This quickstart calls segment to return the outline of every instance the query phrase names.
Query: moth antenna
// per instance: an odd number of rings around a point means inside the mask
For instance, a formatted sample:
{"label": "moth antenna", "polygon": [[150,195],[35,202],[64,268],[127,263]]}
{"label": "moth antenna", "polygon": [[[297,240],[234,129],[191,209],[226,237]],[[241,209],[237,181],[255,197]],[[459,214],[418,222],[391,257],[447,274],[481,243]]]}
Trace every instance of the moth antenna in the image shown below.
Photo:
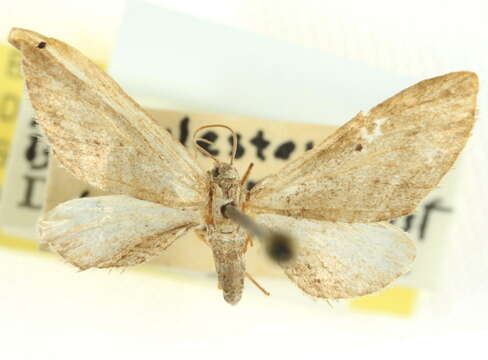
{"label": "moth antenna", "polygon": [[217,127],[224,128],[230,131],[233,137],[232,150],[230,162],[230,165],[232,165],[237,153],[237,135],[235,131],[231,128],[225,125],[221,124],[214,124],[210,125],[206,125],[202,126],[195,130],[193,137],[193,144],[201,153],[210,157],[215,161],[219,163],[218,159],[217,159],[211,154],[199,145],[196,141],[202,141],[208,144],[212,144],[208,140],[200,138],[196,140],[197,133],[204,129],[208,128]]}
{"label": "moth antenna", "polygon": [[222,206],[221,211],[223,216],[232,220],[244,228],[248,233],[257,237],[262,242],[269,257],[273,260],[279,263],[285,263],[292,260],[296,254],[296,243],[294,239],[285,234],[271,231],[255,222],[252,218],[242,212],[230,203]]}
{"label": "moth antenna", "polygon": [[204,138],[199,138],[195,140],[198,142],[200,141],[205,143],[207,144],[211,144],[209,145],[213,144],[212,142]]}
{"label": "moth antenna", "polygon": [[213,160],[218,164],[220,163],[218,159],[215,157],[209,152],[197,143],[199,142],[197,141],[202,141],[206,143],[211,144],[211,142],[205,139],[199,138],[200,139],[196,139],[196,131],[193,137],[193,144],[194,148],[203,154],[209,157]]}
{"label": "moth antenna", "polygon": [[264,295],[269,296],[270,296],[270,293],[263,288],[248,272],[245,272],[245,276],[260,290],[262,291]]}

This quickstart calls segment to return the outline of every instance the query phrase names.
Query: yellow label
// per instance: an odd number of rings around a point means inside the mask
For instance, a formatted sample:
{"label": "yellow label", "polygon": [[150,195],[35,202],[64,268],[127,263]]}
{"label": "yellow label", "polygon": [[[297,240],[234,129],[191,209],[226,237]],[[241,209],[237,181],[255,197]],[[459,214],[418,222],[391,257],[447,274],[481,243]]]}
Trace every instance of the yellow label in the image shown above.
{"label": "yellow label", "polygon": [[17,117],[23,85],[23,81],[20,71],[20,52],[11,46],[4,44],[0,44],[0,184],[3,184],[5,166],[7,155],[15,125],[15,121]]}
{"label": "yellow label", "polygon": [[350,307],[355,310],[362,310],[379,312],[393,314],[403,316],[409,316],[413,314],[418,293],[418,290],[410,287],[397,286],[387,289],[376,295],[366,296],[355,299],[350,302]]}
{"label": "yellow label", "polygon": [[11,248],[20,250],[33,251],[37,251],[38,247],[37,243],[21,238],[8,235],[5,234],[0,231],[0,246],[3,246]]}
{"label": "yellow label", "polygon": [[[0,44],[0,197],[4,177],[6,160],[10,146],[19,107],[23,86],[23,82],[20,70],[20,52],[11,46],[4,44]],[[38,246],[29,241],[19,238],[8,236],[0,232],[0,245],[27,250],[33,250]]]}

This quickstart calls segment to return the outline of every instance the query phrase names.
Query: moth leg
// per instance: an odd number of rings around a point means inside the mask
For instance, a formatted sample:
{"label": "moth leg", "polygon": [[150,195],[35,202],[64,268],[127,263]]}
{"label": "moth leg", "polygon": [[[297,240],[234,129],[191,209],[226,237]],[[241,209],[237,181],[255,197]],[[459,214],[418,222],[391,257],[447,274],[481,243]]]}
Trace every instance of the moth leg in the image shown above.
{"label": "moth leg", "polygon": [[260,290],[262,291],[264,295],[268,296],[271,294],[263,288],[248,272],[245,272],[245,276]]}
{"label": "moth leg", "polygon": [[210,247],[210,246],[205,236],[204,237],[205,231],[200,229],[198,229],[194,230],[194,231],[198,238],[200,240],[208,246]]}
{"label": "moth leg", "polygon": [[245,185],[250,175],[251,171],[254,166],[254,163],[251,162],[244,175],[241,181],[240,185],[241,187]]}
{"label": "moth leg", "polygon": [[247,235],[246,242],[246,251],[248,246],[252,247],[253,245],[253,240],[251,235]]}
{"label": "moth leg", "polygon": [[209,191],[209,202],[206,216],[206,220],[207,224],[214,224],[213,213],[212,209],[213,207],[213,191],[212,186]]}

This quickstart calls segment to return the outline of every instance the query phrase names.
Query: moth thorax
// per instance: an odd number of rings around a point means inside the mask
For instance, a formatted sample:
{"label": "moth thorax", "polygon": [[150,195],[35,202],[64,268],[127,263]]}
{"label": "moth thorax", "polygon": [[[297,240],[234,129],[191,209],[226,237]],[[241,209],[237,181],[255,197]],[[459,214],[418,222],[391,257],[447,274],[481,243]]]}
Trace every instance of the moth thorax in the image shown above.
{"label": "moth thorax", "polygon": [[214,183],[220,187],[222,191],[222,195],[231,199],[232,200],[236,200],[237,193],[239,186],[239,175],[236,169],[232,165],[224,163],[219,163],[211,172],[211,176]]}

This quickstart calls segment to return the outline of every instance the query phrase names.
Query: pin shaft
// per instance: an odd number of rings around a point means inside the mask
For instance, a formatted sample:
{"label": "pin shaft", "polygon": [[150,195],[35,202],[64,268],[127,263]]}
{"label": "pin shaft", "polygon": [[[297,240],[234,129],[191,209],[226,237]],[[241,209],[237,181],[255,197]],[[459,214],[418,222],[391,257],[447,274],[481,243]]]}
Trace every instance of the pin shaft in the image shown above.
{"label": "pin shaft", "polygon": [[268,255],[276,262],[283,263],[291,260],[295,256],[296,250],[295,252],[296,245],[294,240],[290,237],[282,233],[273,232],[258,224],[250,217],[242,212],[233,205],[231,204],[227,204],[222,207],[222,214],[226,217],[232,220],[241,226],[250,234],[258,238],[263,244]]}
{"label": "pin shaft", "polygon": [[230,204],[222,206],[222,211],[224,216],[232,220],[243,227],[252,235],[262,239],[263,239],[270,235],[268,230],[262,226],[258,224],[250,217],[239,210],[234,206]]}

